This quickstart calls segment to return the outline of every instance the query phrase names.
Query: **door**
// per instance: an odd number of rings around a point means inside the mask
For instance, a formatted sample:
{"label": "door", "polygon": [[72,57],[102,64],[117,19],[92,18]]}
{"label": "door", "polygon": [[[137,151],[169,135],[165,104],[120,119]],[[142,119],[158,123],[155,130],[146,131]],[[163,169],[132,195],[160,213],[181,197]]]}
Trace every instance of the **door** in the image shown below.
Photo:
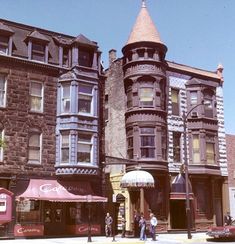
{"label": "door", "polygon": [[186,229],[187,227],[186,209],[185,204],[185,200],[171,200],[170,203],[170,207],[171,225],[171,229]]}

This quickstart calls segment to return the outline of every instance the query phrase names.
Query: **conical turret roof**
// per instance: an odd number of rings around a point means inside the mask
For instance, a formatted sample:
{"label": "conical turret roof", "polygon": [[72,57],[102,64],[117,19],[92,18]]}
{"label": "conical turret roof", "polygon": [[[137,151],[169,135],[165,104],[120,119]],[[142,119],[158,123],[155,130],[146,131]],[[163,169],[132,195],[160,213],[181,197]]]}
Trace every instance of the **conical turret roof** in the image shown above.
{"label": "conical turret roof", "polygon": [[160,38],[159,32],[158,32],[156,27],[150,16],[146,6],[145,1],[142,1],[142,6],[138,16],[131,32],[128,40],[126,44],[127,45],[132,43],[141,42],[152,42],[159,43],[163,44],[163,43]]}

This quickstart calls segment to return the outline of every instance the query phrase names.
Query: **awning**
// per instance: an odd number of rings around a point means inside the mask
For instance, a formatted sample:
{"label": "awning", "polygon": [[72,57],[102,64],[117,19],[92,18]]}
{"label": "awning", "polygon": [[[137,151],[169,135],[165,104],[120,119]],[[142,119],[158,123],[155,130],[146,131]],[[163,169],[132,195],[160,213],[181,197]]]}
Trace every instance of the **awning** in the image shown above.
{"label": "awning", "polygon": [[[172,183],[170,195],[170,199],[173,200],[185,200],[186,198],[186,187],[185,178],[184,174],[180,173],[179,173],[174,179]],[[189,199],[192,200],[193,200],[193,194],[191,184],[189,181]]]}
{"label": "awning", "polygon": [[120,182],[120,186],[123,188],[139,188],[154,187],[154,179],[152,175],[148,172],[143,170],[132,170],[134,171],[127,172],[122,178]]}
{"label": "awning", "polygon": [[16,196],[16,200],[43,200],[47,201],[66,202],[107,202],[107,198],[99,196],[93,195],[91,187],[87,182],[80,182],[60,181],[54,180],[34,179],[30,179],[27,189],[20,195]]}

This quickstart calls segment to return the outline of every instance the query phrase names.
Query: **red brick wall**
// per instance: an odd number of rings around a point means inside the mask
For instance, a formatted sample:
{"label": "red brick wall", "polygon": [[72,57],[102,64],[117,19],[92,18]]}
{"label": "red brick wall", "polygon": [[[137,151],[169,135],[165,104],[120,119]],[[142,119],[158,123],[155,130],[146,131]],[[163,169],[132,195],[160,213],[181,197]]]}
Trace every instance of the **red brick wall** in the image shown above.
{"label": "red brick wall", "polygon": [[227,151],[228,169],[228,179],[229,187],[235,187],[235,135],[232,135],[226,134],[226,145]]}

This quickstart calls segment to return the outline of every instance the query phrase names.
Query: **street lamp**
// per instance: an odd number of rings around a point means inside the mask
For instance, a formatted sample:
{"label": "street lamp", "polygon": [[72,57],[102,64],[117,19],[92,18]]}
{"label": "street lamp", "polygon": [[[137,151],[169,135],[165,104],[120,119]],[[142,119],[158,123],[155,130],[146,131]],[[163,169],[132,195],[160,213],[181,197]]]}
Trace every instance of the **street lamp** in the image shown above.
{"label": "street lamp", "polygon": [[206,104],[208,104],[202,100],[203,101],[199,104],[198,104],[192,108],[186,113],[187,112],[183,111],[183,115],[184,139],[184,167],[185,175],[186,201],[186,208],[187,226],[187,231],[188,239],[190,239],[192,238],[191,231],[191,215],[189,190],[189,180],[188,165],[187,146],[187,119],[189,115],[193,110],[199,106]]}

